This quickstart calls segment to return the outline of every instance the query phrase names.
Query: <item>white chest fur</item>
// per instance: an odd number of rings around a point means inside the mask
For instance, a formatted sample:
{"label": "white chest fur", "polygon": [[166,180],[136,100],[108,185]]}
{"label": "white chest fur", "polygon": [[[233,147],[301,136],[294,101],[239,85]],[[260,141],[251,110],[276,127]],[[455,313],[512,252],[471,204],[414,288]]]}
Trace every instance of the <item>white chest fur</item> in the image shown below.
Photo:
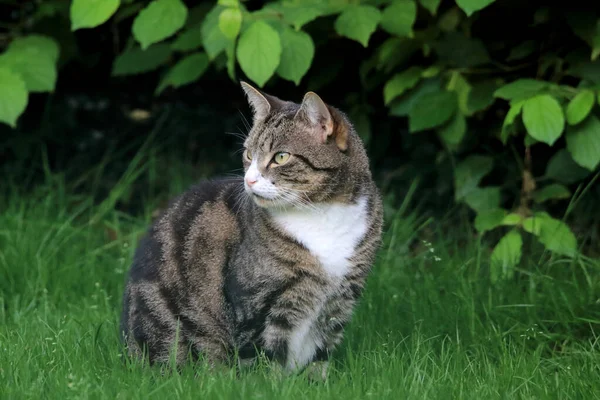
{"label": "white chest fur", "polygon": [[342,277],[347,273],[350,266],[348,259],[353,255],[355,248],[367,231],[367,197],[361,197],[356,204],[349,205],[343,204],[316,204],[314,210],[289,210],[278,212],[273,212],[274,219],[281,227],[317,257],[322,267],[330,277]]}
{"label": "white chest fur", "polygon": [[[315,209],[307,210],[290,210],[273,212],[272,215],[277,224],[304,246],[318,259],[322,267],[331,278],[339,278],[344,276],[350,268],[349,258],[353,255],[356,247],[367,231],[368,224],[367,217],[367,199],[364,197],[359,199],[357,203],[352,205],[338,204],[329,204],[315,205]],[[291,332],[289,344],[289,354],[286,367],[293,369],[306,365],[312,358],[322,344],[322,339],[315,335],[313,327],[320,311],[320,305],[315,310]]]}

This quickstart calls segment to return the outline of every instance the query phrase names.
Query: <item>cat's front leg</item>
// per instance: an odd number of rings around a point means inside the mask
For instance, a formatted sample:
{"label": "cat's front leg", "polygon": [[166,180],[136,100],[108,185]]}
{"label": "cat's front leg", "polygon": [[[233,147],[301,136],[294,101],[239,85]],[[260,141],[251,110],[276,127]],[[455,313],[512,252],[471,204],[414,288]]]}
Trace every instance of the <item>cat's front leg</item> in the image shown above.
{"label": "cat's front leg", "polygon": [[338,345],[342,342],[345,328],[351,318],[356,299],[343,296],[339,296],[328,300],[323,311],[322,321],[319,323],[323,333],[325,345],[324,348],[324,352],[328,355],[332,353]]}
{"label": "cat's front leg", "polygon": [[288,286],[276,300],[271,308],[266,320],[265,329],[262,336],[264,347],[268,355],[282,365],[290,372],[298,371],[304,367],[313,360],[319,348],[323,347],[323,340],[321,336],[317,335],[314,328],[325,299],[324,282],[317,276],[308,275],[295,279],[293,283],[288,283]]}
{"label": "cat's front leg", "polygon": [[351,319],[354,308],[364,286],[365,276],[361,271],[348,276],[340,285],[339,291],[337,295],[327,299],[320,316],[318,325],[324,339],[324,345],[317,355],[317,360],[328,360],[330,355],[343,340],[344,330],[346,326]]}

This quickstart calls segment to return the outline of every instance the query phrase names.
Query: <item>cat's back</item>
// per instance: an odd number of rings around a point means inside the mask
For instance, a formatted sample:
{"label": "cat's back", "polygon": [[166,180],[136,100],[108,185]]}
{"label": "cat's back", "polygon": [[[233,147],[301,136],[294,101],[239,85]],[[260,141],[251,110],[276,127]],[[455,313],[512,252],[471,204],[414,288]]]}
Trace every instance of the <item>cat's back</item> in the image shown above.
{"label": "cat's back", "polygon": [[216,241],[220,239],[225,240],[234,235],[238,225],[236,216],[242,204],[240,198],[243,187],[241,178],[222,178],[202,181],[189,188],[186,192],[173,199],[151,226],[145,236],[140,242],[135,255],[131,271],[131,279],[135,280],[136,273],[141,272],[146,275],[154,269],[159,268],[162,261],[182,262],[194,252],[196,242],[202,239],[197,236],[209,236]]}
{"label": "cat's back", "polygon": [[[196,330],[199,323],[200,310],[218,315],[223,313],[223,305],[219,296],[222,283],[221,267],[227,262],[229,249],[240,237],[239,209],[240,194],[243,187],[241,179],[217,179],[204,181],[194,186],[173,200],[164,212],[157,218],[139,244],[128,277],[123,301],[122,330],[133,335],[137,341],[153,343],[155,348],[161,348],[161,342],[168,341],[170,334],[175,331],[178,319],[182,322],[184,330]],[[220,322],[221,327],[213,327],[224,336],[229,335],[229,328]],[[153,332],[160,332],[164,337],[147,337]]]}

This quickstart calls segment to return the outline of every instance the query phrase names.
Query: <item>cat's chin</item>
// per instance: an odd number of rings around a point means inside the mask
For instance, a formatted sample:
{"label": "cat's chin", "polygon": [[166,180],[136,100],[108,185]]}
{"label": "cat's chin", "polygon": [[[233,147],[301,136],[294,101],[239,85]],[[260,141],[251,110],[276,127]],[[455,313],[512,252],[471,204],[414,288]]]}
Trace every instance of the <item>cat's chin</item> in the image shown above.
{"label": "cat's chin", "polygon": [[290,205],[288,203],[279,198],[269,199],[253,193],[249,195],[253,198],[252,199],[256,205],[262,208],[286,208]]}

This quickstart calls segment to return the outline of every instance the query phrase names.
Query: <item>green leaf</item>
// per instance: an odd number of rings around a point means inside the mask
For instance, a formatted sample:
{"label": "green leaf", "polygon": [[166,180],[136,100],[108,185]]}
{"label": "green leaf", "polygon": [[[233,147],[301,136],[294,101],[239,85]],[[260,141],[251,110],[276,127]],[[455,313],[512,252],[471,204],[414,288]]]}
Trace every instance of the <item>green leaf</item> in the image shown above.
{"label": "green leaf", "polygon": [[237,49],[237,57],[241,68],[248,77],[262,87],[275,72],[280,62],[282,50],[280,37],[276,31],[269,25],[265,22],[260,20],[253,23],[240,37]]}
{"label": "green leaf", "polygon": [[455,93],[444,90],[425,94],[419,98],[409,112],[409,129],[411,133],[425,130],[437,127],[443,124],[453,116],[457,108],[457,97]]}
{"label": "green leaf", "polygon": [[592,44],[592,37],[596,31],[597,21],[596,12],[588,12],[583,9],[579,10],[573,9],[566,11],[565,16],[567,21],[574,33],[590,45]]}
{"label": "green leaf", "polygon": [[557,100],[550,95],[545,94],[538,95],[525,101],[523,108],[523,121],[528,133],[534,138],[549,145],[553,145],[561,135],[563,131],[565,123],[563,112],[561,107]]}
{"label": "green leaf", "polygon": [[384,101],[386,105],[394,99],[403,94],[407,90],[415,86],[420,81],[422,69],[416,66],[412,66],[406,70],[395,75],[384,85]]}
{"label": "green leaf", "polygon": [[494,92],[494,96],[500,98],[507,100],[524,100],[536,95],[549,87],[549,83],[547,82],[530,79],[519,79],[519,80],[509,83],[501,87]]}
{"label": "green leaf", "polygon": [[524,139],[524,145],[527,147],[533,146],[534,144],[539,143],[539,141],[531,136],[527,133]]}
{"label": "green leaf", "polygon": [[36,10],[31,17],[36,22],[45,18],[50,18],[58,16],[67,16],[69,12],[70,3],[57,0],[51,1],[47,0],[36,4]]}
{"label": "green leaf", "polygon": [[447,63],[463,68],[473,67],[487,63],[491,60],[489,54],[481,40],[468,37],[461,33],[455,32],[448,32],[443,35],[441,39],[436,42],[434,46],[439,58]]}
{"label": "green leaf", "polygon": [[390,115],[402,117],[407,116],[414,106],[415,103],[423,96],[429,93],[439,92],[441,89],[441,80],[437,77],[435,78],[422,80],[416,87],[410,90],[401,97],[393,101],[390,105]]}
{"label": "green leaf", "polygon": [[549,218],[542,218],[543,221],[541,227],[538,237],[539,241],[549,250],[556,253],[567,256],[575,256],[577,249],[577,241],[575,236],[567,225],[562,221],[547,217]]}
{"label": "green leaf", "polygon": [[516,225],[520,223],[522,218],[519,214],[515,213],[510,213],[504,217],[502,221],[502,225],[508,225],[512,226]]}
{"label": "green leaf", "polygon": [[504,280],[511,279],[514,275],[515,266],[520,262],[522,255],[522,238],[518,231],[514,230],[506,234],[498,243],[494,249],[491,256],[490,275],[491,282],[496,282],[500,280]]}
{"label": "green leaf", "polygon": [[597,59],[598,55],[600,55],[600,24],[598,24],[598,17],[596,13],[583,9],[575,11],[571,10],[567,11],[566,18],[573,31],[591,47],[591,54],[590,59],[593,61]]}
{"label": "green leaf", "polygon": [[464,13],[457,7],[452,7],[441,15],[440,16],[437,25],[441,31],[447,32],[451,32],[456,31],[460,23],[464,18]]}
{"label": "green leaf", "polygon": [[424,69],[421,73],[421,77],[424,78],[430,78],[439,75],[442,70],[441,66],[436,65],[432,65]]}
{"label": "green leaf", "polygon": [[156,91],[156,94],[160,94],[163,90],[169,86],[177,88],[195,81],[205,72],[209,64],[209,61],[207,55],[203,53],[194,53],[182,59],[170,69],[161,81]]}
{"label": "green leaf", "polygon": [[596,31],[592,39],[592,45],[591,60],[593,61],[597,60],[597,59],[600,54],[600,24],[598,24],[596,30]]}
{"label": "green leaf", "polygon": [[496,0],[456,0],[456,4],[468,15],[466,16],[471,16],[475,12],[480,10],[492,4]]}
{"label": "green leaf", "polygon": [[494,97],[494,93],[497,87],[494,81],[485,81],[478,83],[474,84],[471,88],[468,95],[467,105],[468,115],[487,109],[495,101]]}
{"label": "green leaf", "polygon": [[291,81],[298,85],[303,77],[309,69],[311,65],[314,56],[315,50],[314,44],[312,38],[306,33],[302,31],[297,31],[285,27],[280,36],[282,49],[281,56],[281,60],[277,70],[278,75],[283,78]]}
{"label": "green leaf", "polygon": [[515,61],[520,60],[530,55],[535,51],[537,44],[534,40],[527,40],[512,49],[508,57],[507,56],[507,61]]}
{"label": "green leaf", "polygon": [[588,116],[592,109],[595,101],[595,95],[593,91],[588,89],[584,89],[577,94],[569,103],[566,110],[566,116],[567,122],[571,125],[575,125],[580,123]]}
{"label": "green leaf", "polygon": [[546,168],[545,177],[567,184],[571,184],[580,181],[585,178],[590,174],[590,171],[578,165],[573,159],[567,149],[560,149],[549,161]]}
{"label": "green leaf", "polygon": [[593,171],[600,165],[600,121],[594,115],[590,115],[585,121],[580,124],[569,129],[566,136],[567,148],[576,163],[583,167]]}
{"label": "green leaf", "polygon": [[522,226],[525,231],[534,235],[537,236],[539,235],[541,231],[541,227],[543,222],[543,218],[547,218],[545,217],[546,216],[542,217],[535,215],[537,216],[525,218],[522,222]]}
{"label": "green leaf", "polygon": [[461,113],[465,115],[468,114],[468,108],[467,106],[469,94],[471,90],[471,86],[467,80],[463,76],[463,75],[456,71],[452,72],[446,88],[447,90],[456,92],[457,96],[458,103],[458,107]]}
{"label": "green leaf", "polygon": [[222,6],[216,5],[207,15],[202,25],[201,31],[204,48],[210,60],[214,60],[218,55],[226,49],[230,41],[223,33],[219,27],[219,18],[220,14],[224,8]]}
{"label": "green leaf", "polygon": [[220,13],[218,21],[218,25],[221,31],[228,39],[233,40],[237,37],[240,31],[242,23],[242,11],[238,8],[227,8]]}
{"label": "green leaf", "polygon": [[171,52],[170,46],[164,42],[159,44],[153,45],[144,50],[138,47],[132,48],[119,55],[115,60],[113,65],[112,74],[114,76],[121,76],[138,74],[156,69],[167,62],[170,56]]}
{"label": "green leaf", "polygon": [[370,37],[375,31],[381,19],[381,13],[376,7],[365,5],[348,5],[335,21],[335,29],[337,33],[341,35],[357,41],[367,48]]}
{"label": "green leaf", "polygon": [[454,117],[450,119],[447,123],[437,129],[440,137],[447,145],[451,146],[455,146],[459,145],[462,141],[466,133],[467,129],[467,125],[465,117],[460,113],[455,113]]}
{"label": "green leaf", "polygon": [[238,8],[239,6],[239,0],[218,0],[218,4],[227,7],[234,8]]}
{"label": "green leaf", "polygon": [[524,101],[517,101],[511,105],[506,114],[506,117],[504,117],[504,125],[511,125],[515,123],[515,118],[516,120],[520,113],[521,115],[521,110],[523,107]]}
{"label": "green leaf", "polygon": [[201,25],[197,25],[186,30],[179,34],[175,41],[171,43],[171,48],[174,50],[183,52],[197,49],[203,46],[201,29]]}
{"label": "green leaf", "polygon": [[523,226],[524,230],[538,237],[538,240],[549,250],[562,255],[571,256],[575,255],[577,247],[577,241],[574,235],[568,226],[562,221],[552,218],[546,213],[537,213],[532,217],[527,218],[523,222]]}
{"label": "green leaf", "polygon": [[29,36],[19,37],[13,40],[7,48],[7,52],[21,50],[24,48],[29,48],[33,47],[44,53],[56,64],[58,61],[60,53],[60,49],[58,43],[53,39],[47,36],[37,35],[27,35]]}
{"label": "green leaf", "polygon": [[281,9],[283,15],[283,19],[290,24],[297,30],[301,29],[302,26],[325,14],[324,10],[320,7],[314,4],[290,3],[283,3]]}
{"label": "green leaf", "polygon": [[92,28],[100,25],[107,21],[117,10],[120,4],[120,0],[73,0],[70,7],[71,29],[73,31],[82,28]]}
{"label": "green leaf", "polygon": [[38,46],[27,46],[21,45],[12,47],[0,56],[0,66],[10,69],[15,73],[18,74],[25,83],[28,92],[50,92],[54,90],[57,77],[56,63],[48,49],[44,49]]}
{"label": "green leaf", "polygon": [[235,53],[236,47],[235,48],[236,43],[234,42],[230,42],[226,49],[226,53],[227,59],[226,65],[228,74],[231,80],[236,81],[236,72],[235,65],[236,57]]}
{"label": "green leaf", "polygon": [[478,232],[483,233],[490,230],[502,225],[504,219],[506,215],[506,211],[502,209],[498,208],[493,208],[478,213],[473,224]]}
{"label": "green leaf", "polygon": [[404,64],[411,56],[419,50],[419,46],[415,43],[416,41],[404,38],[390,37],[376,50],[377,64],[376,68],[383,71],[386,74],[393,70],[395,70],[397,66]]}
{"label": "green leaf", "polygon": [[154,0],[139,13],[136,17],[133,24],[132,31],[134,37],[141,45],[142,49],[146,49],[152,44],[159,42],[171,36],[184,26],[187,16],[187,8],[181,0]]}
{"label": "green leaf", "polygon": [[381,21],[381,28],[393,35],[411,37],[413,36],[413,30],[412,28],[416,20],[417,12],[417,6],[413,0],[397,0],[383,10]]}
{"label": "green leaf", "polygon": [[568,71],[569,75],[577,77],[588,80],[596,84],[600,84],[600,62],[597,60],[593,62],[584,62],[574,63]]}
{"label": "green leaf", "polygon": [[464,199],[468,194],[477,189],[477,186],[483,177],[489,173],[493,167],[493,161],[490,157],[478,155],[471,155],[466,158],[457,165],[454,174],[455,197],[456,201]]}
{"label": "green leaf", "polygon": [[465,203],[475,211],[479,213],[485,211],[498,208],[500,204],[501,196],[500,187],[495,187],[489,186],[482,188],[478,187],[466,194],[464,199]]}
{"label": "green leaf", "polygon": [[25,111],[28,101],[28,94],[25,83],[19,75],[7,68],[0,66],[0,96],[0,122],[4,122],[15,129],[18,117]]}
{"label": "green leaf", "polygon": [[525,101],[517,101],[512,104],[504,120],[501,135],[501,140],[504,145],[506,145],[508,138],[513,132],[513,125],[516,119],[521,112],[524,102]]}
{"label": "green leaf", "polygon": [[554,183],[546,186],[542,189],[538,190],[534,193],[533,198],[536,203],[542,203],[548,200],[555,199],[567,199],[571,197],[571,193],[568,188],[561,184]]}
{"label": "green leaf", "polygon": [[433,15],[435,16],[437,12],[437,10],[440,4],[441,0],[419,0],[419,3],[425,8]]}

